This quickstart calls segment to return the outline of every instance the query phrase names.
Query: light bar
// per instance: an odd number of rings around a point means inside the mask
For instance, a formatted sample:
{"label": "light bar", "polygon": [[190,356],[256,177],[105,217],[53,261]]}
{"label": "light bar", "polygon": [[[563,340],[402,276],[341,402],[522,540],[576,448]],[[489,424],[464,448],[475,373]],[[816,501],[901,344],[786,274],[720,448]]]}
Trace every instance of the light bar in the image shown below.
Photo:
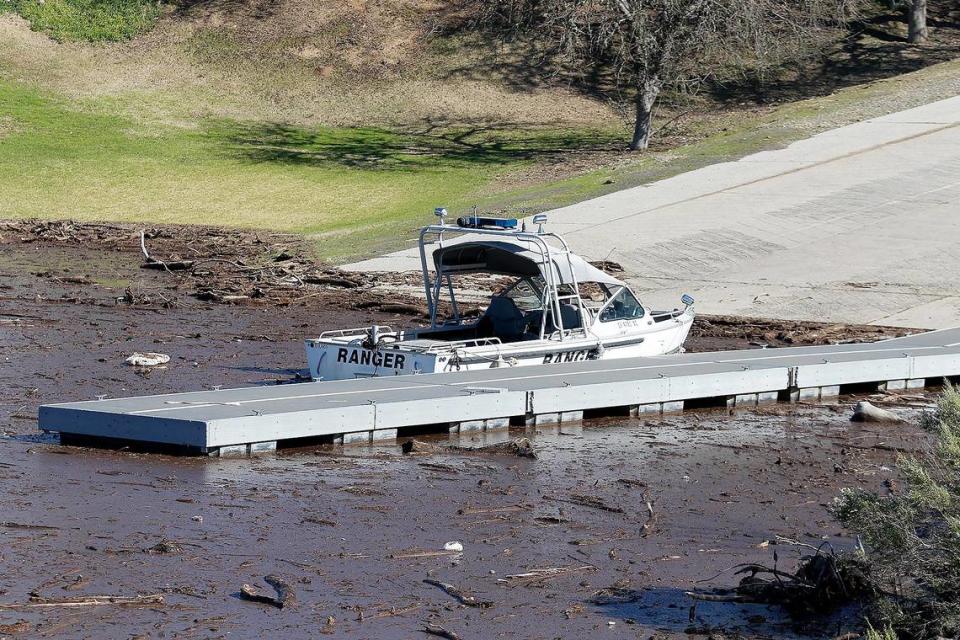
{"label": "light bar", "polygon": [[459,227],[466,228],[470,228],[481,229],[485,228],[500,229],[515,229],[518,224],[518,220],[511,218],[499,218],[475,216],[469,216],[467,217],[461,217],[456,220]]}

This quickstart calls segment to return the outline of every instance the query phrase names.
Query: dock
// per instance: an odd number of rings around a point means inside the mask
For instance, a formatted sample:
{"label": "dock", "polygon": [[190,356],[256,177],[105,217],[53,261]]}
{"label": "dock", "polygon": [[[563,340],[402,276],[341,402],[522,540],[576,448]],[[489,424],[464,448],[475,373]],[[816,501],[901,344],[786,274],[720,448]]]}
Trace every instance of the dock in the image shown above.
{"label": "dock", "polygon": [[680,354],[645,358],[589,361],[531,367],[501,367],[479,371],[357,379],[97,400],[40,406],[39,429],[60,435],[61,443],[118,446],[133,443],[145,448],[170,449],[201,455],[242,456],[274,451],[278,448],[323,442],[372,443],[425,432],[465,432],[504,429],[512,425],[533,427],[582,420],[585,415],[648,415],[678,412],[695,407],[750,407],[769,402],[821,401],[844,393],[922,388],[960,379],[960,331],[958,327],[873,343]]}

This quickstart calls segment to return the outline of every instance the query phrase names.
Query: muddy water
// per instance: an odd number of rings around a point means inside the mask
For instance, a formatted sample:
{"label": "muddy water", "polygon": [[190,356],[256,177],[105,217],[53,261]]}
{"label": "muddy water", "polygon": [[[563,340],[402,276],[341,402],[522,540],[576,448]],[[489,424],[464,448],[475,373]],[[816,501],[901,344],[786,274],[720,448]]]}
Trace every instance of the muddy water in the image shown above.
{"label": "muddy water", "polygon": [[[540,454],[537,460],[465,454],[403,457],[397,447],[297,450],[255,460],[206,460],[61,447],[36,432],[36,407],[47,402],[275,382],[294,376],[303,360],[301,338],[322,329],[398,319],[333,308],[236,308],[181,299],[175,308],[118,305],[107,276],[141,291],[167,291],[160,275],[133,270],[112,258],[84,263],[80,253],[5,247],[0,272],[0,605],[28,603],[31,592],[49,598],[92,595],[164,594],[164,604],[145,608],[95,607],[0,610],[0,636],[83,638],[244,638],[277,637],[411,638],[429,621],[467,638],[549,638],[678,636],[715,630],[759,637],[788,635],[794,628],[775,608],[699,604],[691,622],[687,589],[736,584],[729,567],[745,562],[770,563],[777,548],[780,568],[792,566],[799,554],[797,547],[763,544],[779,534],[806,543],[850,545],[825,508],[844,485],[877,489],[894,474],[892,448],[917,446],[916,427],[855,426],[847,421],[849,400],[836,407],[774,407],[751,412],[690,413],[653,421],[608,420],[528,434]],[[283,611],[238,599],[241,584],[260,585],[273,572],[293,583],[300,605]],[[134,350],[164,351],[173,357],[169,367],[141,376],[121,363]],[[440,579],[493,604],[487,608],[469,608],[424,581]],[[99,284],[77,284],[31,273],[51,263],[63,273],[89,273]],[[550,567],[566,571],[538,582],[508,577]],[[450,540],[464,544],[461,556],[430,556]],[[580,495],[600,500],[602,504],[583,505]],[[819,633],[839,635],[833,623]]]}
{"label": "muddy water", "polygon": [[[785,415],[748,413],[739,415],[693,414],[652,422],[617,421],[531,434],[540,457],[535,460],[479,455],[402,456],[396,446],[302,450],[254,460],[206,460],[64,448],[13,437],[0,444],[1,511],[4,519],[0,587],[3,602],[25,602],[33,590],[47,597],[90,594],[164,593],[165,604],[150,608],[98,607],[95,612],[61,609],[0,611],[3,624],[25,619],[35,635],[71,637],[263,637],[314,637],[321,632],[343,637],[412,637],[426,620],[467,637],[579,638],[600,629],[609,637],[633,637],[717,628],[751,635],[784,634],[793,629],[776,610],[756,606],[700,604],[691,624],[686,589],[735,583],[728,567],[744,562],[772,563],[772,549],[778,548],[780,566],[790,566],[800,554],[796,547],[765,545],[778,534],[804,542],[850,545],[823,507],[842,486],[877,486],[891,475],[889,453],[868,448],[878,441],[893,445],[905,434],[849,425],[844,416],[823,408],[800,408]],[[283,611],[237,598],[242,583],[260,584],[272,572],[295,584],[300,606]],[[484,609],[467,608],[422,579],[430,577],[453,584],[494,605]],[[519,584],[510,575],[557,566],[576,570],[541,583]],[[401,557],[441,549],[447,541],[461,541],[465,551],[457,556]],[[181,551],[158,553],[150,550],[163,540],[175,543]],[[619,586],[618,598],[596,599],[597,590]],[[576,503],[582,494],[600,499],[606,509]],[[847,441],[860,448],[841,450]]]}

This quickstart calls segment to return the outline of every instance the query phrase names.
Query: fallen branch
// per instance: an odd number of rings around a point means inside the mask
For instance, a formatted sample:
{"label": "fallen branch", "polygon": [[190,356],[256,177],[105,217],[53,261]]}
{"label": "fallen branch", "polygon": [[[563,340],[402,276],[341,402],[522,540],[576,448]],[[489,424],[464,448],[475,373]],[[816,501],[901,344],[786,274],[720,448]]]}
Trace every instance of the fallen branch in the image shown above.
{"label": "fallen branch", "polygon": [[488,608],[493,606],[493,603],[488,601],[481,601],[457,588],[454,585],[431,579],[424,579],[423,582],[430,585],[438,587],[462,604],[466,606],[480,608]]}
{"label": "fallen branch", "polygon": [[535,569],[528,572],[518,574],[508,575],[503,578],[498,579],[497,582],[512,584],[520,584],[525,585],[541,583],[548,580],[576,573],[588,571],[594,571],[598,568],[592,565],[583,565],[575,567],[562,567]]}
{"label": "fallen branch", "polygon": [[241,599],[253,602],[268,604],[275,606],[279,606],[275,599],[270,596],[262,594],[254,587],[248,584],[243,584],[240,589],[240,595]]}
{"label": "fallen branch", "polygon": [[754,601],[740,595],[728,595],[706,594],[694,592],[685,592],[688,597],[695,600],[714,602],[726,602],[749,603]]}
{"label": "fallen branch", "polygon": [[78,607],[112,605],[121,606],[145,606],[165,603],[162,594],[152,594],[150,595],[139,595],[130,597],[103,595],[56,599],[51,599],[39,597],[32,597],[30,603],[20,603],[0,604],[0,610],[32,609],[37,608],[74,608]]}
{"label": "fallen branch", "polygon": [[5,528],[29,530],[59,530],[59,527],[42,525],[28,524],[19,523],[8,521],[0,522],[0,527]]}
{"label": "fallen branch", "polygon": [[293,607],[297,604],[295,593],[289,583],[279,576],[273,575],[268,575],[263,580],[276,591],[277,597],[262,594],[254,587],[248,584],[241,585],[240,596],[243,600],[267,604],[281,609]]}
{"label": "fallen branch", "polygon": [[140,236],[140,243],[142,252],[146,262],[141,265],[141,268],[148,269],[153,269],[171,271],[178,271],[191,269],[194,265],[194,261],[176,261],[166,262],[152,257],[147,250],[145,242],[145,232],[141,229]]}
{"label": "fallen branch", "polygon": [[493,513],[508,513],[526,511],[530,510],[532,506],[525,504],[518,504],[501,507],[482,508],[478,507],[474,508],[466,507],[457,510],[457,515],[463,515],[491,514]]}
{"label": "fallen branch", "polygon": [[388,557],[392,559],[409,559],[460,555],[461,552],[442,550],[408,550],[392,553]]}
{"label": "fallen branch", "polygon": [[279,576],[275,575],[268,575],[263,580],[272,587],[276,591],[279,602],[279,609],[295,607],[297,603],[296,595],[291,585],[285,580]]}
{"label": "fallen branch", "polygon": [[690,598],[695,601],[773,604],[784,606],[792,615],[804,615],[827,613],[870,592],[871,588],[863,562],[854,556],[823,553],[818,549],[814,555],[802,557],[796,570],[792,573],[776,568],[776,552],[773,567],[751,563],[736,566],[736,574],[747,574],[734,590],[710,593],[686,592]]}
{"label": "fallen branch", "polygon": [[498,443],[491,445],[476,447],[463,447],[448,445],[443,445],[412,439],[403,443],[401,451],[405,454],[425,454],[462,453],[472,453],[496,455],[511,455],[536,459],[536,454],[530,441],[524,437],[506,442]]}
{"label": "fallen branch", "polygon": [[423,632],[428,634],[446,638],[449,640],[462,640],[459,635],[440,626],[428,623],[425,623]]}
{"label": "fallen branch", "polygon": [[302,281],[309,284],[334,286],[344,288],[357,288],[361,286],[360,282],[346,278],[337,276],[331,276],[327,275],[321,276],[313,275],[315,276],[303,276]]}
{"label": "fallen branch", "polygon": [[577,494],[573,494],[568,498],[563,498],[551,496],[544,496],[543,499],[558,502],[562,502],[599,509],[613,513],[624,513],[624,509],[608,505],[602,500],[596,497]]}

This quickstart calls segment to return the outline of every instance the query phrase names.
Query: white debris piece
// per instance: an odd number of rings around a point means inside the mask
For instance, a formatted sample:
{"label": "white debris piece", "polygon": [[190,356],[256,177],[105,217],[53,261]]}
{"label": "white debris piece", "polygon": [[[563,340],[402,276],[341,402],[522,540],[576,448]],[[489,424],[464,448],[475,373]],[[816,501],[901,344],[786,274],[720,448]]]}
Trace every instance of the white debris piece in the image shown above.
{"label": "white debris piece", "polygon": [[461,542],[456,541],[452,541],[444,544],[444,550],[458,552],[462,552],[464,548]]}
{"label": "white debris piece", "polygon": [[144,367],[149,367],[163,365],[167,364],[170,360],[170,356],[166,354],[149,352],[144,353],[135,352],[125,360],[126,364],[133,366]]}
{"label": "white debris piece", "polygon": [[851,420],[857,422],[902,422],[901,418],[895,414],[882,408],[877,407],[866,401],[859,401],[856,405]]}

